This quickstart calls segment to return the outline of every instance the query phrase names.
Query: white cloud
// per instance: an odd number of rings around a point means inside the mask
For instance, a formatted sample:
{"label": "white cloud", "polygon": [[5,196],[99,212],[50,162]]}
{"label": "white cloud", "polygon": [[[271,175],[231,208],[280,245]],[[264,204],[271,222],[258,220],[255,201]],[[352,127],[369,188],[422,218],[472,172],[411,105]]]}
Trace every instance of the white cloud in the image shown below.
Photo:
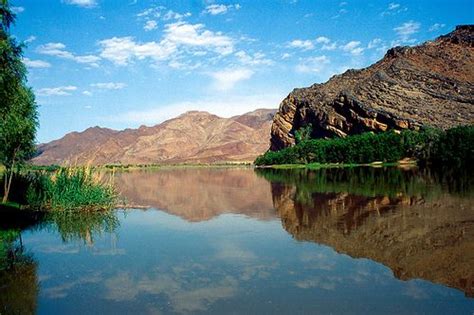
{"label": "white cloud", "polygon": [[380,38],[376,38],[372,40],[368,43],[367,48],[370,49],[376,48],[380,46],[381,43],[382,45],[382,40]]}
{"label": "white cloud", "polygon": [[204,24],[190,24],[183,22],[177,22],[172,24],[168,24],[165,30],[165,40],[169,41],[177,45],[183,45],[199,47],[206,47],[219,53],[225,55],[229,54],[233,52],[233,42],[231,38],[222,34],[221,32],[213,32],[205,29]]}
{"label": "white cloud", "polygon": [[91,87],[94,87],[100,89],[111,90],[115,90],[122,89],[126,87],[126,85],[125,83],[117,82],[107,82],[105,83],[99,83],[91,84]]}
{"label": "white cloud", "polygon": [[437,31],[445,27],[446,25],[442,23],[436,23],[431,26],[430,26],[429,30],[430,32]]}
{"label": "white cloud", "polygon": [[82,94],[88,96],[92,96],[93,94],[93,93],[87,90],[86,90],[82,92]]}
{"label": "white cloud", "polygon": [[18,6],[13,6],[12,8],[11,6],[11,11],[16,14],[18,14],[24,12],[25,8],[24,10],[24,7]]}
{"label": "white cloud", "polygon": [[381,13],[381,16],[394,15],[398,14],[399,13],[404,12],[408,10],[406,7],[402,7],[399,3],[396,3],[392,2],[391,4],[390,2],[386,10]]}
{"label": "white cloud", "polygon": [[61,87],[47,88],[42,88],[38,90],[36,94],[40,96],[62,96],[71,95],[71,93],[68,93],[77,90],[77,86],[59,86]]}
{"label": "white cloud", "polygon": [[255,65],[253,66],[260,65],[269,65],[273,64],[272,60],[268,59],[267,59],[265,54],[261,52],[254,53],[253,55],[251,54],[246,53],[246,52],[242,50],[237,52],[236,51],[235,55],[239,60],[242,64],[247,65]]}
{"label": "white cloud", "polygon": [[286,92],[279,94],[278,93],[247,96],[237,95],[229,95],[224,98],[220,94],[218,95],[198,100],[180,102],[168,104],[161,104],[154,108],[137,111],[131,111],[118,115],[114,115],[109,117],[105,117],[105,120],[115,122],[140,125],[144,124],[153,125],[175,117],[188,111],[195,110],[206,111],[221,117],[229,117],[241,114],[261,108],[278,108],[279,104],[284,97]]}
{"label": "white cloud", "polygon": [[291,54],[287,53],[283,53],[285,54],[282,54],[281,59],[287,59],[291,57]]}
{"label": "white cloud", "polygon": [[208,5],[203,12],[208,14],[215,15],[226,14],[229,10],[233,9],[238,10],[242,7],[238,4],[225,5],[223,4],[210,4],[212,5]]}
{"label": "white cloud", "polygon": [[[156,62],[160,61],[173,60],[179,55],[187,53],[193,54],[197,52],[201,54],[206,51],[211,51],[223,56],[231,54],[234,50],[234,42],[231,38],[219,32],[214,32],[206,29],[203,24],[191,24],[181,21],[165,25],[164,35],[159,43],[154,41],[142,43],[135,42],[134,37],[115,37],[100,41],[101,50],[100,57],[111,61],[118,65],[126,65],[134,59],[142,60],[147,58],[151,58]],[[185,49],[178,49],[181,47]]]}
{"label": "white cloud", "polygon": [[183,19],[183,18],[191,16],[191,13],[188,12],[183,14],[178,13],[173,11],[174,10],[170,10],[163,16],[163,20],[166,21],[173,20],[171,19],[179,20]]}
{"label": "white cloud", "polygon": [[65,0],[63,1],[67,4],[74,5],[81,7],[88,8],[92,8],[96,6],[97,4],[96,0]]}
{"label": "white cloud", "polygon": [[232,89],[238,82],[251,78],[254,73],[251,69],[240,68],[242,69],[230,69],[219,71],[208,73],[214,80],[213,87],[215,90],[224,91]]}
{"label": "white cloud", "polygon": [[323,55],[321,56],[311,57],[303,59],[301,63],[296,66],[296,70],[297,72],[306,73],[316,73],[320,72],[325,69],[328,64],[330,64],[330,60],[327,56]]}
{"label": "white cloud", "polygon": [[27,44],[32,42],[36,40],[36,36],[30,36],[23,42]]}
{"label": "white cloud", "polygon": [[388,10],[394,10],[400,7],[400,4],[396,3],[390,3],[388,7]]}
{"label": "white cloud", "polygon": [[147,58],[151,58],[156,61],[161,61],[166,59],[176,51],[176,45],[169,42],[147,42],[142,44],[135,42],[132,37],[114,37],[98,42],[102,49],[100,55],[103,58],[113,62],[117,65],[126,65],[134,58],[141,60]]}
{"label": "white cloud", "polygon": [[420,23],[412,21],[408,21],[410,22],[406,22],[399,26],[393,29],[397,34],[400,38],[400,41],[408,43],[414,41],[413,39],[410,39],[411,35],[412,35],[418,32],[420,28]]}
{"label": "white cloud", "polygon": [[322,45],[321,49],[324,50],[329,50],[327,51],[335,50],[337,47],[337,45],[334,41],[333,43],[327,44]]}
{"label": "white cloud", "polygon": [[330,39],[326,37],[322,36],[321,36],[317,38],[316,38],[315,42],[319,44],[328,44],[330,43]]}
{"label": "white cloud", "polygon": [[351,41],[346,44],[342,46],[341,47],[342,50],[346,52],[350,53],[353,55],[360,55],[364,50],[364,48],[360,47],[361,43],[360,41]]}
{"label": "white cloud", "polygon": [[305,50],[310,50],[314,49],[314,45],[311,40],[302,40],[296,39],[298,40],[294,40],[289,43],[288,46],[292,48],[299,48]]}
{"label": "white cloud", "polygon": [[23,58],[23,62],[27,67],[32,68],[47,68],[51,67],[51,64],[45,61],[39,60],[32,60],[28,58]]}
{"label": "white cloud", "polygon": [[70,60],[83,64],[87,64],[91,66],[98,66],[98,62],[100,59],[100,57],[92,55],[76,55],[66,50],[66,46],[62,43],[49,43],[42,45],[38,46],[37,51],[38,53],[51,56],[55,56],[59,58]]}
{"label": "white cloud", "polygon": [[154,20],[150,20],[145,23],[144,28],[145,31],[149,31],[153,30],[157,28],[157,22]]}

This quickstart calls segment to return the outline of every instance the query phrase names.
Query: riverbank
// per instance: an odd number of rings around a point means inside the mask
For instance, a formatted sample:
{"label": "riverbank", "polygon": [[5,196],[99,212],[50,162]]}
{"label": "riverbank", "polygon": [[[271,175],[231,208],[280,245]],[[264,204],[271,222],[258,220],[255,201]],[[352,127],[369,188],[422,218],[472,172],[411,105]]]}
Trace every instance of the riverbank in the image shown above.
{"label": "riverbank", "polygon": [[417,161],[412,159],[405,159],[395,162],[381,162],[363,163],[359,164],[355,163],[319,163],[297,164],[285,164],[263,165],[256,165],[255,168],[260,169],[314,169],[337,168],[343,168],[366,167],[372,167],[376,168],[385,167],[397,167],[407,169],[414,168],[418,167]]}
{"label": "riverbank", "polygon": [[57,170],[33,170],[25,168],[17,171],[13,173],[11,190],[9,195],[3,191],[4,184],[0,185],[0,194],[7,196],[7,201],[1,204],[5,207],[19,209],[26,209],[46,211],[92,211],[113,209],[119,202],[119,196],[115,188],[113,181],[113,175],[104,175],[104,172],[100,172],[95,169],[87,167],[78,167],[74,168],[60,168]]}

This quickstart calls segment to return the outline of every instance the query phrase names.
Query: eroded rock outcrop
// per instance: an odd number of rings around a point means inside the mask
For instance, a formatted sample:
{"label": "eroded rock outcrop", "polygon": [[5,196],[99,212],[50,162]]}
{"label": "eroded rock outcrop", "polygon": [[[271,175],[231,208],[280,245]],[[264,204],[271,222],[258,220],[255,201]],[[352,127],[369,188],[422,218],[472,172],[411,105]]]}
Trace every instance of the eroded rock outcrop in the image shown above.
{"label": "eroded rock outcrop", "polygon": [[312,137],[318,138],[323,137],[344,136],[369,131],[380,132],[388,130],[417,129],[423,124],[441,128],[447,128],[457,125],[470,124],[474,123],[474,25],[457,26],[455,31],[415,47],[396,47],[389,50],[383,59],[369,67],[359,70],[349,70],[340,75],[333,76],[328,82],[294,90],[283,100],[274,118],[271,130],[271,151],[294,145],[294,132],[303,126],[311,123],[313,127]]}

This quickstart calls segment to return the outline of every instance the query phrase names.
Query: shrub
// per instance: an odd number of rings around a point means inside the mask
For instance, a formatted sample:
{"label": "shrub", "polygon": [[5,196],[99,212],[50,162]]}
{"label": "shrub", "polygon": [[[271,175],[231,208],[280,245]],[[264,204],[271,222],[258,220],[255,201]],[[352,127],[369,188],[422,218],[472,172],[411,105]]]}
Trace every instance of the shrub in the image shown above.
{"label": "shrub", "polygon": [[450,129],[445,132],[441,130],[432,128],[424,128],[419,131],[405,130],[399,134],[393,131],[376,134],[370,132],[358,135],[349,136],[345,138],[323,139],[304,140],[291,147],[274,152],[269,151],[255,159],[255,165],[294,164],[325,163],[365,164],[376,161],[387,162],[395,162],[404,158],[413,158],[425,163],[451,163],[458,165],[472,165],[474,157],[474,126],[464,126]]}
{"label": "shrub", "polygon": [[31,183],[26,198],[29,205],[34,208],[39,208],[49,210],[87,210],[110,209],[116,204],[117,196],[114,187],[111,181],[104,180],[101,175],[90,168],[86,167],[78,168],[62,168],[58,171],[54,173],[36,173],[31,179]]}

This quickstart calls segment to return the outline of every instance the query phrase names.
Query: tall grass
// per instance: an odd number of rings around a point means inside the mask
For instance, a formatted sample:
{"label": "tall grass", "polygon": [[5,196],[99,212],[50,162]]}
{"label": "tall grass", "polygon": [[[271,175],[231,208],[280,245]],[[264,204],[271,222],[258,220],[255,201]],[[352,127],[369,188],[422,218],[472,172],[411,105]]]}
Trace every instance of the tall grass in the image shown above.
{"label": "tall grass", "polygon": [[109,179],[105,179],[103,173],[99,173],[90,167],[70,167],[68,168],[61,168],[57,171],[53,173],[44,172],[40,173],[37,172],[30,176],[30,185],[26,194],[26,202],[33,208],[45,210],[104,210],[113,208],[117,200],[117,194],[112,181],[113,175],[109,175]]}

